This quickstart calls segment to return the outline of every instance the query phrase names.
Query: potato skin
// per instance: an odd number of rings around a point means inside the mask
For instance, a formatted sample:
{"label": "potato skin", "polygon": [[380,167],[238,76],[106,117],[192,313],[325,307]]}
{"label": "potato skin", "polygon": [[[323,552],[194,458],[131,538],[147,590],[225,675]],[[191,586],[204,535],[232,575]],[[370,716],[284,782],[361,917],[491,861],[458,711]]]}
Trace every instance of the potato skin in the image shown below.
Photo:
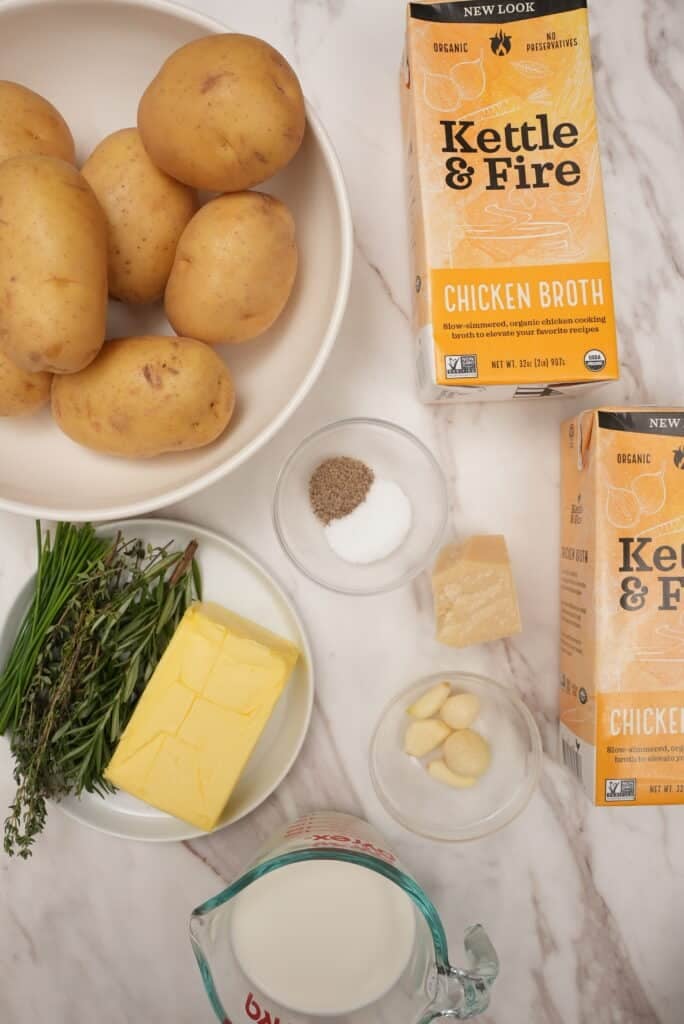
{"label": "potato skin", "polygon": [[182,231],[196,210],[198,203],[196,193],[160,170],[153,164],[143,146],[137,128],[128,128],[113,133],[101,141],[83,166],[81,173],[90,184],[105,214],[108,224],[108,277],[110,294],[119,300],[135,304],[153,302],[162,296]]}
{"label": "potato skin", "polygon": [[16,157],[0,164],[0,348],[21,368],[34,372],[68,373],[78,371],[94,359],[104,342],[107,301],[107,231],[105,218],[89,185],[74,167],[56,158],[41,156]]}
{"label": "potato skin", "polygon": [[50,397],[51,375],[43,372],[37,373],[28,373],[18,367],[6,356],[0,351],[0,417],[10,417],[32,413],[47,403]]}
{"label": "potato skin", "polygon": [[180,239],[165,294],[165,312],[176,333],[192,336],[211,344],[244,342],[257,336],[270,327],[282,311],[290,295],[296,275],[298,259],[294,221],[286,205],[274,197],[258,192],[243,192],[221,196],[202,207],[188,225]]}
{"label": "potato skin", "polygon": [[284,57],[266,42],[251,36],[238,34],[219,34],[201,38],[183,46],[169,57],[142,96],[138,111],[138,126],[144,145],[153,161],[170,175],[191,186],[221,192],[240,191],[261,183],[283,167],[294,157],[303,139],[306,120],[304,100],[298,78]]}
{"label": "potato skin", "polygon": [[74,141],[67,123],[57,109],[44,97],[19,83],[8,81],[0,81],[0,161],[21,155],[39,155],[52,156],[75,164]]}
{"label": "potato skin", "polygon": [[107,342],[97,359],[81,373],[55,378],[52,391],[52,413],[59,427],[75,442],[99,452],[130,458],[148,458],[167,452],[177,452],[201,447],[214,441],[225,429],[231,418],[235,401],[232,381],[226,366],[211,348],[192,338],[149,336],[123,338]]}

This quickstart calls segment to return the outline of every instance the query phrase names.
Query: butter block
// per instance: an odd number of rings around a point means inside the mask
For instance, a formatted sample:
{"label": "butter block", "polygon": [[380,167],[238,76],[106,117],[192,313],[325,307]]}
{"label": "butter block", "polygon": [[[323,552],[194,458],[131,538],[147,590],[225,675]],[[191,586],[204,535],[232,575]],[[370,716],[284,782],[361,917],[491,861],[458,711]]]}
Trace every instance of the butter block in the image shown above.
{"label": "butter block", "polygon": [[522,630],[516,592],[505,539],[502,535],[473,536],[464,542],[447,545],[439,554],[432,577],[437,639],[447,645],[460,648],[511,636]]}
{"label": "butter block", "polygon": [[300,652],[292,643],[213,603],[196,603],[186,612],[146,688],[106,770],[105,777],[117,787],[146,802],[207,832],[217,826],[233,790],[296,665]]}

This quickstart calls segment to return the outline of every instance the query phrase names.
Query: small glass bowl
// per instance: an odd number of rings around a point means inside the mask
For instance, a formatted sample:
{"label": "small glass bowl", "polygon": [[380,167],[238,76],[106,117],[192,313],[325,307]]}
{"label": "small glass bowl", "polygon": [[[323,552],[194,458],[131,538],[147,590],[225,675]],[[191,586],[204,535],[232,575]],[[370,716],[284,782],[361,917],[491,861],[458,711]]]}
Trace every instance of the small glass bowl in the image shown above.
{"label": "small glass bowl", "polygon": [[[405,429],[381,420],[357,418],[332,423],[309,435],[288,458],[278,478],[274,500],[274,523],[277,535],[285,551],[297,567],[314,582],[336,592],[359,596],[387,592],[409,582],[425,568],[436,556],[447,523],[448,505],[446,482],[438,463],[425,445]],[[403,489],[412,506],[412,524],[408,535],[397,550],[382,560],[366,565],[349,564],[334,553],[328,544],[323,526],[314,514],[309,501],[309,480],[316,469],[326,458],[348,456],[364,460],[377,476],[393,480]]]}
{"label": "small glass bowl", "polygon": [[[385,809],[403,826],[416,834],[432,839],[453,842],[481,838],[509,824],[526,806],[538,782],[542,761],[542,744],[538,728],[528,708],[512,690],[484,677],[468,673],[445,672],[423,679],[392,700],[381,716],[371,743],[370,772],[376,792]],[[437,750],[421,760],[408,756],[403,749],[405,730],[412,720],[407,713],[408,707],[431,687],[442,681],[451,682],[453,693],[468,692],[479,697],[481,706],[479,715],[472,727],[489,741],[492,757],[488,771],[470,789],[454,789],[433,779],[426,770],[426,763],[441,756]]]}

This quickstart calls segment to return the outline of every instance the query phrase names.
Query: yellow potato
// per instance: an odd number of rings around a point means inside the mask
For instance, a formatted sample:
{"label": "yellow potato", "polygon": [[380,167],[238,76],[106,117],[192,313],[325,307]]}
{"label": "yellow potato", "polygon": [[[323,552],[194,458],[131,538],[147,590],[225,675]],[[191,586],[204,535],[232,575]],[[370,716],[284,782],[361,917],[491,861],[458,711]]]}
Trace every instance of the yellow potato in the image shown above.
{"label": "yellow potato", "polygon": [[262,333],[276,320],[287,302],[298,269],[294,222],[285,204],[263,192],[244,192],[222,196],[204,205],[189,223],[181,237],[165,293],[165,313],[177,333],[197,338],[211,344],[246,341]]}
{"label": "yellow potato", "polygon": [[119,300],[135,304],[155,301],[163,295],[181,233],[197,208],[197,196],[193,190],[170,177],[153,164],[142,145],[137,129],[131,128],[115,132],[107,137],[97,146],[84,165],[81,172],[91,186],[106,216],[108,223],[108,273],[110,294]]}
{"label": "yellow potato", "polygon": [[47,373],[29,373],[19,368],[6,356],[0,352],[0,417],[16,416],[31,413],[47,403],[50,395],[51,375]]}
{"label": "yellow potato", "polygon": [[240,34],[217,34],[198,39],[178,49],[166,61],[141,98],[138,111],[138,126],[144,145],[155,164],[177,179],[193,187],[222,192],[240,191],[260,183],[276,173],[294,157],[302,142],[306,120],[304,101],[298,78],[283,56],[267,43],[254,37]]}
{"label": "yellow potato", "polygon": [[52,411],[57,424],[71,439],[84,446],[106,454],[135,458],[147,458],[167,452],[177,452],[201,447],[214,441],[228,426],[234,407],[234,388],[226,366],[211,348],[191,338],[140,336],[108,341],[97,359],[81,373],[55,378],[52,390]]}
{"label": "yellow potato", "polygon": [[23,370],[68,373],[80,370],[93,360],[103,345],[107,304],[106,246],[107,238],[106,220],[89,185],[74,167],[61,160],[43,156],[16,157],[0,164],[0,348]]}
{"label": "yellow potato", "polygon": [[75,164],[74,142],[69,127],[55,107],[39,94],[24,86],[10,81],[0,81],[0,161],[21,155],[39,155],[52,156]]}

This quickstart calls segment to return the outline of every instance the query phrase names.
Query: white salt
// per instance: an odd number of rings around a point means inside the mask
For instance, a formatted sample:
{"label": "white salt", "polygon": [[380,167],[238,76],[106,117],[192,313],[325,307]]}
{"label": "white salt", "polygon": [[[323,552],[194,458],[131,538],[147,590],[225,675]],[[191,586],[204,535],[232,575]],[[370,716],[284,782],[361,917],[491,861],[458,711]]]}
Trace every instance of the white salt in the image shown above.
{"label": "white salt", "polygon": [[387,557],[399,548],[408,534],[412,523],[412,510],[410,502],[403,490],[393,481],[376,477],[365,499],[347,516],[333,520],[325,527],[326,537],[331,548],[343,560],[356,564],[369,564]]}

